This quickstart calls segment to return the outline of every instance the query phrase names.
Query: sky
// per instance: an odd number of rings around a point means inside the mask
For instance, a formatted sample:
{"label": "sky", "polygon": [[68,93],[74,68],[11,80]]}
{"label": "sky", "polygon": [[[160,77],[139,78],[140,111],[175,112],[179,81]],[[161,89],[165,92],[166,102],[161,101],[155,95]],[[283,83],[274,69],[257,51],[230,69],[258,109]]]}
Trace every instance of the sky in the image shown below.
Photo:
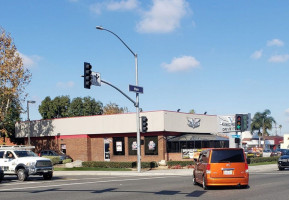
{"label": "sky", "polygon": [[[30,0],[1,0],[0,26],[10,33],[26,67],[32,72],[32,79],[26,90],[29,100],[35,100],[36,104],[29,104],[30,120],[42,119],[37,109],[46,96],[53,98],[57,96],[69,95],[70,99],[89,96],[104,104],[115,103],[122,107],[127,107],[130,112],[136,111],[132,102],[108,85],[94,86],[89,89],[84,89],[82,76],[84,62],[89,62],[92,66],[92,71],[101,73],[101,79],[113,84],[135,100],[135,93],[128,91],[129,85],[136,85],[135,57],[116,36],[107,31],[97,30],[95,26],[100,26],[118,35],[138,57],[138,84],[144,91],[140,96],[140,107],[144,111],[166,110],[173,111],[188,112],[193,108],[197,114],[222,115],[245,113],[251,113],[252,118],[256,112],[262,112],[266,109],[271,110],[271,115],[282,128],[273,128],[271,135],[289,133],[289,21],[289,1],[277,0],[272,1],[256,0],[222,0],[218,1],[210,0],[87,0],[52,0],[48,1]],[[24,114],[21,119],[26,120],[28,116]]]}

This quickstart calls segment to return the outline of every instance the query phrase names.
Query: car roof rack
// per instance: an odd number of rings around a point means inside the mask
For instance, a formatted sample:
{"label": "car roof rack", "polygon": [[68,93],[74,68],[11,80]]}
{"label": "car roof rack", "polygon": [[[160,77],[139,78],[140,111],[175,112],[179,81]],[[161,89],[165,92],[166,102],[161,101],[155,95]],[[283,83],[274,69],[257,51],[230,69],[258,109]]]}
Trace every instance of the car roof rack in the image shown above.
{"label": "car roof rack", "polygon": [[30,150],[35,148],[35,146],[18,145],[11,146],[9,145],[0,145],[0,150],[10,150],[8,149],[13,150]]}

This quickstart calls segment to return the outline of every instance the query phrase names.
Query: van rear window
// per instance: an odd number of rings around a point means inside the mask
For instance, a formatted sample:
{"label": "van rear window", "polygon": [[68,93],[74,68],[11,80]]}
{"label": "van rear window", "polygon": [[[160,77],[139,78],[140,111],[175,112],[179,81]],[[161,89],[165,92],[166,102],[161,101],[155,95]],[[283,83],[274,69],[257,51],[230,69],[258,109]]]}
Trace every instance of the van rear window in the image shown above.
{"label": "van rear window", "polygon": [[211,159],[211,163],[220,163],[225,162],[223,163],[229,162],[231,163],[244,162],[244,157],[243,150],[241,149],[233,150],[233,149],[231,150],[213,150],[212,153]]}

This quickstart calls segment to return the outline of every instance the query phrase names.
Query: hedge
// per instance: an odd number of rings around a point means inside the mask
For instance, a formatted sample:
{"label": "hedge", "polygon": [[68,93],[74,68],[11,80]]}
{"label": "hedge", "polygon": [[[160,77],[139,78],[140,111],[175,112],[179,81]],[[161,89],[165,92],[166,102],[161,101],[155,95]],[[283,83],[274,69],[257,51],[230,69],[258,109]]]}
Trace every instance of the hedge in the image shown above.
{"label": "hedge", "polygon": [[50,159],[53,165],[59,164],[60,162],[60,157],[56,156],[44,156],[42,157],[49,158]]}
{"label": "hedge", "polygon": [[279,158],[278,156],[273,156],[275,157],[257,157],[247,158],[248,165],[249,164],[257,163],[268,162],[276,162],[276,164]]}
{"label": "hedge", "polygon": [[[112,162],[94,161],[85,161],[87,162],[83,162],[82,165],[84,167],[88,167],[105,168],[136,168],[137,166],[137,162]],[[154,168],[158,166],[156,162],[141,162],[141,168]]]}
{"label": "hedge", "polygon": [[194,165],[195,162],[193,161],[167,161],[167,164],[170,169],[172,166],[178,166],[178,165],[182,167],[191,166],[189,165]]}

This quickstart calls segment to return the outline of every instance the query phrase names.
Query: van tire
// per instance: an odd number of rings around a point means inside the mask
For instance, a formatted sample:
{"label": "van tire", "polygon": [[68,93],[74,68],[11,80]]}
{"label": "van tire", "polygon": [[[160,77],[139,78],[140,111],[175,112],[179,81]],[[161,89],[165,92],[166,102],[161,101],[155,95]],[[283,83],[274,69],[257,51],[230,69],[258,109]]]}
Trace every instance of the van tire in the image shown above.
{"label": "van tire", "polygon": [[192,176],[193,180],[193,185],[197,185],[196,178],[195,179],[195,175],[194,171]]}
{"label": "van tire", "polygon": [[204,190],[207,190],[208,188],[205,178],[205,176],[203,176],[203,181],[202,186]]}

